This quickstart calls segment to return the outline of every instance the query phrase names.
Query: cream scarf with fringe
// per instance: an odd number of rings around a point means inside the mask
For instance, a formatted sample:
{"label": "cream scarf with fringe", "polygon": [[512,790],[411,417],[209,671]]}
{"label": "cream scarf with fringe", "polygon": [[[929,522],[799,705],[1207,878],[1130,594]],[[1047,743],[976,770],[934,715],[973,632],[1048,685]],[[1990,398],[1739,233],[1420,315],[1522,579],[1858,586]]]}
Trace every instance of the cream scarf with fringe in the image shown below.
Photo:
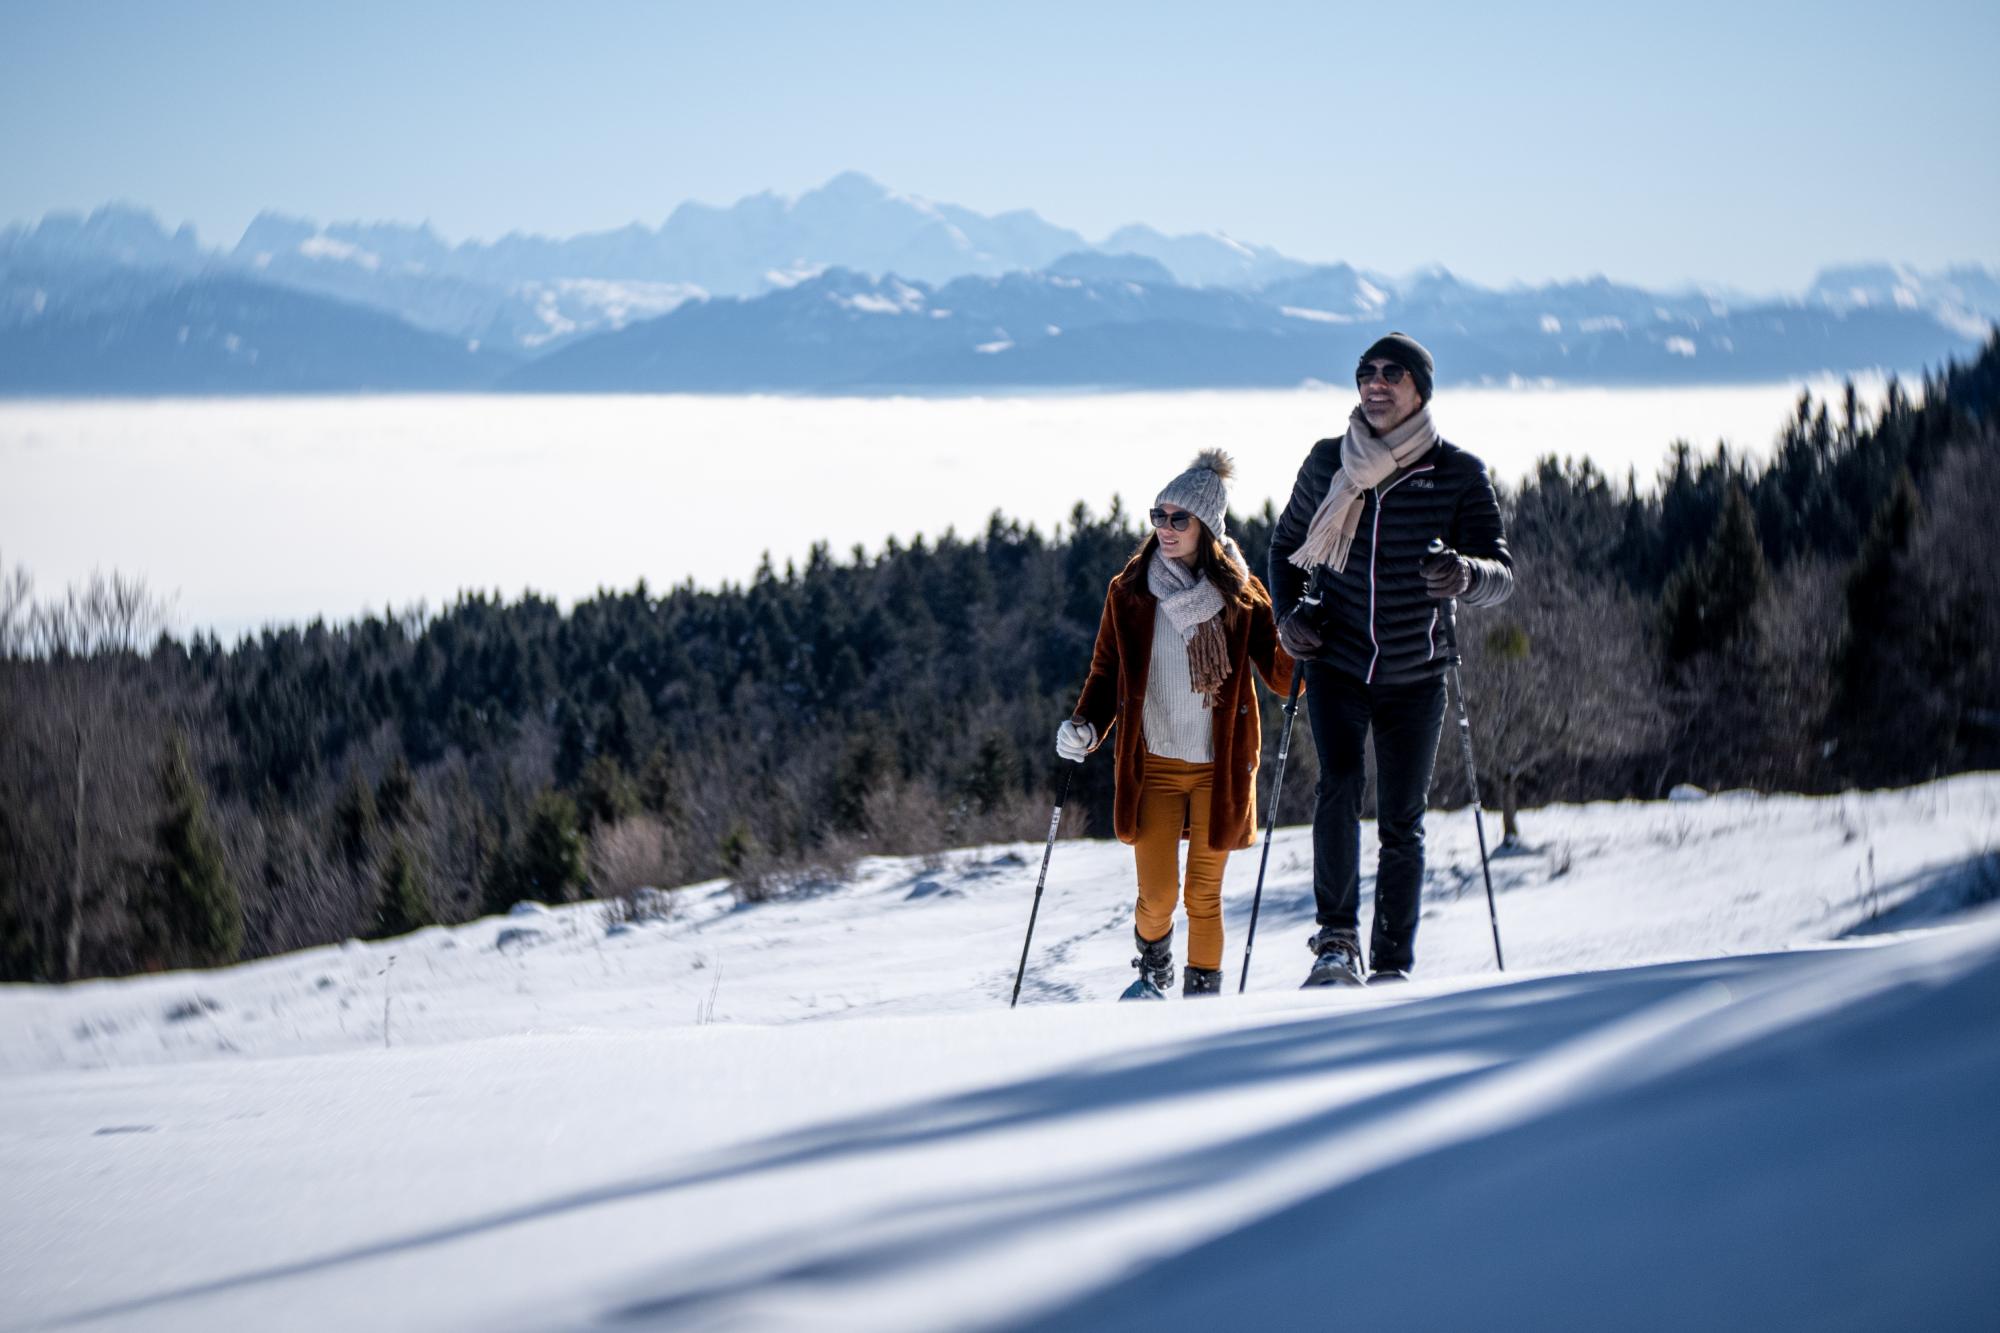
{"label": "cream scarf with fringe", "polygon": [[1309,571],[1320,565],[1329,565],[1336,571],[1343,571],[1359,524],[1365,492],[1419,461],[1438,442],[1427,405],[1385,435],[1375,435],[1358,404],[1350,416],[1349,426],[1341,446],[1341,466],[1332,479],[1328,492],[1312,519],[1305,538],[1289,558],[1292,564]]}
{"label": "cream scarf with fringe", "polygon": [[[1203,574],[1199,574],[1156,547],[1147,571],[1148,587],[1186,644],[1191,685],[1212,708],[1231,670],[1227,642],[1220,617],[1225,605],[1220,590]],[[1224,538],[1221,544],[1226,558],[1243,567],[1244,561],[1233,540]]]}

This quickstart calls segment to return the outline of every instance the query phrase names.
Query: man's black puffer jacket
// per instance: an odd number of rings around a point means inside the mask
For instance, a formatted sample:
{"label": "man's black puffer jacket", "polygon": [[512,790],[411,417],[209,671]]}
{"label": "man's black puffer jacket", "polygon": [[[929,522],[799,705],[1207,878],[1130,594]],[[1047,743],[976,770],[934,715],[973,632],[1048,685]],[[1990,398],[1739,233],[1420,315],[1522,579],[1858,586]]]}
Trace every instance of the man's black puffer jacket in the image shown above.
{"label": "man's black puffer jacket", "polygon": [[[1512,566],[1495,494],[1485,466],[1474,456],[1441,439],[1420,461],[1364,495],[1364,506],[1344,571],[1318,570],[1322,609],[1316,624],[1324,645],[1316,659],[1370,684],[1411,683],[1441,674],[1447,662],[1445,603],[1429,596],[1419,567],[1432,540],[1439,538],[1472,561],[1474,582],[1460,601],[1467,606],[1493,606],[1505,600],[1513,590]],[[1307,578],[1288,558],[1302,542],[1340,464],[1341,438],[1319,440],[1306,459],[1272,539],[1267,582],[1280,623],[1297,606]]]}

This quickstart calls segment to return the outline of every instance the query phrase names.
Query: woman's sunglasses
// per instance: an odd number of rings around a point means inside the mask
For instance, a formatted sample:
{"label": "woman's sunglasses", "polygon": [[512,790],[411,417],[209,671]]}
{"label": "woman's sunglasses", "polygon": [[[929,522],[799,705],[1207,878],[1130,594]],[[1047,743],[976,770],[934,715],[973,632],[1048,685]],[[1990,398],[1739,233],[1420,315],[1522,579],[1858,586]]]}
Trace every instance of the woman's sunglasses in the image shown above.
{"label": "woman's sunglasses", "polygon": [[1355,377],[1357,385],[1365,384],[1372,378],[1379,376],[1385,383],[1393,386],[1401,383],[1408,372],[1405,367],[1395,363],[1387,363],[1379,365],[1363,364],[1357,368]]}
{"label": "woman's sunglasses", "polygon": [[1152,508],[1149,512],[1149,519],[1154,529],[1170,527],[1177,532],[1185,532],[1194,516],[1185,510],[1170,513],[1161,508]]}

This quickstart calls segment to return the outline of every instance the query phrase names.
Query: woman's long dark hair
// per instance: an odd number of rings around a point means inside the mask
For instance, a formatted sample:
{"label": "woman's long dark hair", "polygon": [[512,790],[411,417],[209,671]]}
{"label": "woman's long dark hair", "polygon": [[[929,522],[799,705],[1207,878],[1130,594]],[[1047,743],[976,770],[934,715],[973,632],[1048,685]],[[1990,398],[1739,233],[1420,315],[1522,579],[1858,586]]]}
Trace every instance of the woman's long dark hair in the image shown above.
{"label": "woman's long dark hair", "polygon": [[[1247,567],[1235,560],[1230,559],[1212,530],[1198,519],[1192,519],[1200,531],[1194,568],[1197,574],[1205,574],[1221,594],[1225,604],[1225,616],[1233,624],[1235,615],[1253,606]],[[1158,530],[1150,528],[1134,556],[1141,560],[1141,575],[1158,547]]]}

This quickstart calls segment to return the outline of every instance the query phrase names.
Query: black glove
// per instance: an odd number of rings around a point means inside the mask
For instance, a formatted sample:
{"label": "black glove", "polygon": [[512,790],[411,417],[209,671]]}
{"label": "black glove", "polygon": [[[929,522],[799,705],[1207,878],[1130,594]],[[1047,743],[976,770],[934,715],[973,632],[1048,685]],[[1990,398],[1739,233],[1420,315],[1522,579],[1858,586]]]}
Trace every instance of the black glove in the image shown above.
{"label": "black glove", "polygon": [[1307,615],[1303,606],[1294,608],[1278,625],[1277,630],[1280,643],[1288,654],[1296,660],[1311,659],[1322,650],[1323,644],[1320,634]]}
{"label": "black glove", "polygon": [[1470,591],[1474,580],[1474,568],[1470,560],[1450,548],[1445,547],[1424,557],[1420,562],[1420,569],[1424,578],[1428,595],[1437,599],[1448,599],[1460,597]]}

